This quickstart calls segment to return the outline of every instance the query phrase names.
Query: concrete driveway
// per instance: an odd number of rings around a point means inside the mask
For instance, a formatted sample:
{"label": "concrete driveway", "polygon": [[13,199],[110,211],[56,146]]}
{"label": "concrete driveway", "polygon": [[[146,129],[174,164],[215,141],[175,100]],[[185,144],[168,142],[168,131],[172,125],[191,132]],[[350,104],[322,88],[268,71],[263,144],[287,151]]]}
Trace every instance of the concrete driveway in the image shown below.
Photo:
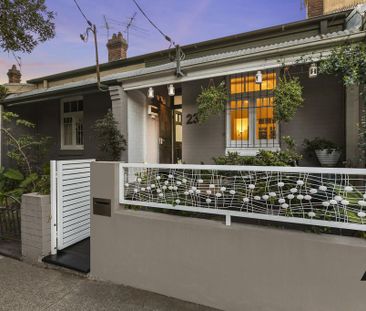
{"label": "concrete driveway", "polygon": [[96,310],[124,310],[145,311],[152,310],[181,311],[185,310],[190,311],[213,311],[213,309],[152,293],[124,286],[97,281],[90,280],[86,278],[66,272],[35,266],[5,257],[0,256],[0,310],[16,311],[21,310],[71,310],[76,311],[83,310],[87,311]]}

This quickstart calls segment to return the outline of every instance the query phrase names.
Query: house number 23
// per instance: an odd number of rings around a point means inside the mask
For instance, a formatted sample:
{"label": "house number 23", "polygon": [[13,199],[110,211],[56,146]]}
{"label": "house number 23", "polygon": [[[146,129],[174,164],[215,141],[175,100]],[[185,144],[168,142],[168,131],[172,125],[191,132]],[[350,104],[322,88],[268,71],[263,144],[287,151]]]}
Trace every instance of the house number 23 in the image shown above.
{"label": "house number 23", "polygon": [[186,122],[187,125],[194,124],[198,123],[198,117],[197,113],[192,113],[194,114],[187,114],[186,117],[187,121]]}

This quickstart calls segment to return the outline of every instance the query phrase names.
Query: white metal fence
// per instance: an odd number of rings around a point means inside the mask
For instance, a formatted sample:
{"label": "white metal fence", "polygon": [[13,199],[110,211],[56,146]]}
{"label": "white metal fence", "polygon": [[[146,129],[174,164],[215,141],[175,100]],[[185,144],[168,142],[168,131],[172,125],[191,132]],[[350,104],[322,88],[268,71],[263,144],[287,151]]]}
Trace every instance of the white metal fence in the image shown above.
{"label": "white metal fence", "polygon": [[171,165],[120,163],[120,204],[213,214],[226,216],[226,224],[231,225],[231,216],[265,220],[366,231],[366,169],[331,168],[287,167],[224,166],[210,165]]}
{"label": "white metal fence", "polygon": [[51,240],[53,254],[57,249],[59,250],[76,243],[90,236],[90,165],[93,160],[88,159],[86,160],[73,160],[51,161],[51,199],[52,219]]}

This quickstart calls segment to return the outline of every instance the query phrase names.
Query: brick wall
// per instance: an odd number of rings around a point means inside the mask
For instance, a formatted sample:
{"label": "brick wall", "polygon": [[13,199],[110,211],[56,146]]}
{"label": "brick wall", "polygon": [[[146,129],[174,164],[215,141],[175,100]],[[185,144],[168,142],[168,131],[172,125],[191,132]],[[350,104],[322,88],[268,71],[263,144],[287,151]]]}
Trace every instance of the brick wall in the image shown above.
{"label": "brick wall", "polygon": [[308,0],[307,3],[307,14],[308,18],[316,17],[319,16],[323,15],[324,11],[324,0]]}

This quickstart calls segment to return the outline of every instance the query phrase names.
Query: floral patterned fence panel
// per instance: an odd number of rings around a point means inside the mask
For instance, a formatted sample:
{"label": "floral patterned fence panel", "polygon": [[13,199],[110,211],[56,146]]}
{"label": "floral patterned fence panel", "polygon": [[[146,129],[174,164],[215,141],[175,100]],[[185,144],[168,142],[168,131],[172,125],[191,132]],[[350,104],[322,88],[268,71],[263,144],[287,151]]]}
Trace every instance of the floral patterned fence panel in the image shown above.
{"label": "floral patterned fence panel", "polygon": [[366,169],[355,169],[288,167],[252,167],[230,166],[194,165],[152,165],[125,163],[121,163],[120,170],[120,203],[131,205],[199,212],[203,213],[225,215],[229,225],[231,216],[260,219],[358,230],[366,231]]}

